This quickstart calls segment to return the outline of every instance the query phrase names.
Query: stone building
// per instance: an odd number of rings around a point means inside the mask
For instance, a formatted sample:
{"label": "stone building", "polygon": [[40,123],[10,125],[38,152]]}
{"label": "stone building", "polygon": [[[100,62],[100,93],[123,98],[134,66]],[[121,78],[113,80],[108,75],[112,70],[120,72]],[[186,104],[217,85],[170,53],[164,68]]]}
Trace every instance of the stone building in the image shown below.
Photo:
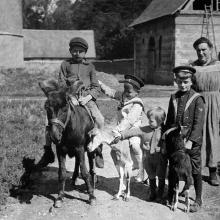
{"label": "stone building", "polygon": [[22,0],[0,0],[0,66],[2,66],[19,67],[23,65],[23,46],[22,23]]}
{"label": "stone building", "polygon": [[[213,10],[213,18],[216,47],[219,52],[220,48],[220,1],[215,0],[153,0],[138,18],[134,20],[130,26],[134,28],[135,30],[134,51],[135,73],[145,80],[146,83],[153,84],[172,84],[173,78],[171,71],[174,66],[186,63],[197,58],[196,54],[192,45],[195,40],[201,36],[205,4],[210,5],[212,2]],[[209,26],[210,36],[210,40],[213,41],[212,26],[210,22]]]}
{"label": "stone building", "polygon": [[86,57],[95,59],[96,55],[94,37],[94,30],[39,30],[23,29],[22,14],[22,0],[0,0],[0,67],[9,68],[13,68],[24,67],[25,63],[24,60],[37,60],[35,59],[44,60],[57,60],[66,58],[70,56],[68,43],[71,38],[76,37],[82,37],[88,42],[89,46],[88,53],[87,51]]}

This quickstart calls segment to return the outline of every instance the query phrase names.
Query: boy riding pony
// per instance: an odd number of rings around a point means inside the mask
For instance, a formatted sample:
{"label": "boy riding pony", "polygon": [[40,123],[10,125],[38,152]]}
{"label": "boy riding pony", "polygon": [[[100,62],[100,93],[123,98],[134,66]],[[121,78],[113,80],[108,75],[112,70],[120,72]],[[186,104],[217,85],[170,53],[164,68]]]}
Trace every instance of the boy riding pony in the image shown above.
{"label": "boy riding pony", "polygon": [[[104,127],[104,118],[101,113],[97,106],[96,101],[97,97],[100,92],[100,87],[97,79],[94,65],[88,62],[85,58],[86,53],[88,49],[88,43],[84,39],[79,37],[74,37],[76,38],[71,39],[69,43],[69,51],[72,57],[69,59],[63,61],[61,65],[58,79],[58,83],[59,87],[65,87],[70,88],[70,92],[71,91],[71,87],[75,86],[79,81],[83,83],[84,90],[78,101],[80,105],[85,105],[89,111],[95,123],[95,127],[97,127],[96,132]],[[44,154],[40,161],[39,160],[38,166],[43,167],[47,166],[50,163],[54,163],[54,154],[51,145],[52,143],[50,139],[48,130],[49,128],[47,125],[46,130],[46,143],[44,147]],[[45,80],[40,86],[48,90],[52,90],[56,88],[53,83],[51,85],[51,81]],[[72,99],[72,93],[69,94],[70,102]]]}

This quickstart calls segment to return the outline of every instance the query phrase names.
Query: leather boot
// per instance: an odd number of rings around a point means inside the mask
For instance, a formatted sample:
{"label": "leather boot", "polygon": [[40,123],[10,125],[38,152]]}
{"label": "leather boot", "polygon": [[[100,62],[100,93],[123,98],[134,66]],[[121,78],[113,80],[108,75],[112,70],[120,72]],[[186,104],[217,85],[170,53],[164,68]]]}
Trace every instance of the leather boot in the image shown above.
{"label": "leather boot", "polygon": [[162,203],[163,202],[163,198],[165,183],[165,179],[160,179],[159,177],[159,181],[158,188],[157,197],[156,201],[159,203]]}
{"label": "leather boot", "polygon": [[194,204],[193,203],[190,207],[190,212],[196,212],[200,210],[202,205],[202,175],[200,174],[194,174],[193,176],[194,184],[195,192],[196,196]]}
{"label": "leather boot", "polygon": [[219,183],[217,175],[217,168],[216,167],[212,167],[210,168],[209,169],[209,175],[210,173],[209,177],[209,181],[210,185],[215,186],[219,186]]}
{"label": "leather boot", "polygon": [[148,199],[148,201],[150,201],[151,202],[156,200],[156,187],[157,189],[156,182],[156,178],[152,179],[149,179],[150,187],[150,195]]}

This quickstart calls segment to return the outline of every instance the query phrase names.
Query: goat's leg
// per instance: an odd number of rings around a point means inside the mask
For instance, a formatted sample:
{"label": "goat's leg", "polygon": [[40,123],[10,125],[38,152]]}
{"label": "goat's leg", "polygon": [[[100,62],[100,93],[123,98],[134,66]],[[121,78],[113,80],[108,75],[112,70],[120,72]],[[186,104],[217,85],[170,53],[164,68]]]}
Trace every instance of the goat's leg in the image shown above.
{"label": "goat's leg", "polygon": [[130,182],[132,174],[132,165],[128,165],[128,167],[127,165],[125,169],[126,181],[126,188],[124,197],[124,201],[129,201],[130,197]]}
{"label": "goat's leg", "polygon": [[175,188],[175,192],[173,196],[173,201],[172,202],[171,209],[172,211],[176,211],[177,209],[178,204],[179,190],[179,183],[177,183]]}
{"label": "goat's leg", "polygon": [[75,186],[77,182],[78,176],[79,178],[79,168],[80,164],[78,156],[76,156],[75,159],[75,166],[72,178],[72,182],[73,186]]}
{"label": "goat's leg", "polygon": [[185,206],[184,211],[188,213],[189,213],[190,205],[189,191],[189,189],[187,189],[187,191],[186,189],[184,193],[185,195]]}
{"label": "goat's leg", "polygon": [[66,155],[64,153],[60,152],[59,148],[57,146],[57,154],[59,166],[58,175],[58,196],[55,201],[54,207],[56,208],[60,208],[62,205],[63,200],[64,196],[65,183],[66,179],[66,169],[65,165],[66,159]]}
{"label": "goat's leg", "polygon": [[118,200],[121,195],[122,195],[122,191],[125,189],[124,180],[124,172],[122,167],[120,166],[122,165],[116,151],[115,150],[111,150],[111,156],[113,160],[115,166],[119,176],[119,188],[118,193],[114,195],[113,199],[116,200]]}
{"label": "goat's leg", "polygon": [[116,168],[119,172],[119,189],[117,194],[113,196],[115,197],[112,199],[118,200],[120,196],[122,196],[125,189],[124,178],[124,167],[123,167],[119,165],[117,165]]}
{"label": "goat's leg", "polygon": [[89,201],[90,205],[95,205],[96,201],[96,197],[94,195],[94,190],[90,182],[90,175],[86,167],[85,160],[85,154],[84,149],[83,147],[79,147],[78,152],[77,150],[77,155],[79,158],[80,164],[80,168],[83,180],[84,180],[87,187],[87,189],[89,196]]}

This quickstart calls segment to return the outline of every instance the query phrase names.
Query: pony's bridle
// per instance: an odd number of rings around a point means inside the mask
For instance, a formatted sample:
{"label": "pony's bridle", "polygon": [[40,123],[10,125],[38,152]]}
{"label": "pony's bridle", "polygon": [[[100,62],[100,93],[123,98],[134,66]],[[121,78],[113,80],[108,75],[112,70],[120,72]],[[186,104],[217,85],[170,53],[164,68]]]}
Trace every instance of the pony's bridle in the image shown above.
{"label": "pony's bridle", "polygon": [[66,119],[64,124],[61,120],[60,120],[57,118],[53,118],[49,120],[49,124],[55,124],[61,126],[64,131],[70,119],[71,113],[71,109],[69,104],[68,106],[68,110]]}

